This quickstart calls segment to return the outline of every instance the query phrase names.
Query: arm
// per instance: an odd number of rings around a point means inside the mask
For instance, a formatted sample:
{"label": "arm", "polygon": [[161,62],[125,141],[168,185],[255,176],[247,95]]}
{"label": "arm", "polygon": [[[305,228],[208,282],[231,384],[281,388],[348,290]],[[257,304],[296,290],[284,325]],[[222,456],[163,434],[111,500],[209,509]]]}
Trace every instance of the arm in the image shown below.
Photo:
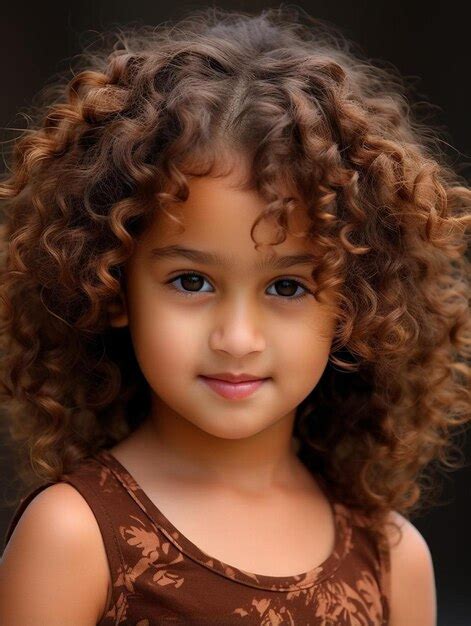
{"label": "arm", "polygon": [[0,565],[0,623],[4,626],[31,626],[41,624],[52,626],[93,626],[98,622],[105,607],[108,582],[108,568],[106,555],[100,532],[94,516],[84,499],[72,486],[65,483],[57,483],[47,488],[32,500],[23,513],[5,549]]}
{"label": "arm", "polygon": [[417,626],[436,626],[436,594],[433,563],[429,548],[422,535],[409,521],[397,512],[393,512],[393,519],[401,526],[403,535],[400,543],[395,537],[391,550],[391,583],[390,616],[389,626],[406,626],[410,624]]}

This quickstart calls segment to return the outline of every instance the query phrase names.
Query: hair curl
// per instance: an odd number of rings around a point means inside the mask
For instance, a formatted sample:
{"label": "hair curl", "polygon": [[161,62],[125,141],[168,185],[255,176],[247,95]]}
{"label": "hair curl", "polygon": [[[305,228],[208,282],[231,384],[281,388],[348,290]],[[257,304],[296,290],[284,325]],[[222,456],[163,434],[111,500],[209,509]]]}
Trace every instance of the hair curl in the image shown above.
{"label": "hair curl", "polygon": [[[299,456],[309,468],[323,476],[339,499],[365,517],[365,523],[380,532],[390,509],[409,516],[433,482],[426,473],[437,461],[451,468],[452,429],[470,422],[470,368],[469,261],[466,256],[469,235],[471,191],[439,150],[437,133],[417,119],[408,100],[405,83],[394,67],[382,67],[367,59],[330,25],[308,16],[304,25],[297,9],[281,7],[255,15],[212,8],[196,11],[176,23],[151,27],[130,25],[103,34],[103,42],[80,53],[74,77],[63,75],[41,92],[42,101],[30,110],[33,125],[15,141],[10,170],[0,186],[4,220],[1,235],[0,301],[2,306],[0,392],[16,454],[18,474],[27,485],[56,480],[83,458],[126,437],[148,415],[150,391],[136,361],[128,329],[110,328],[109,311],[125,286],[121,269],[157,210],[165,210],[166,202],[186,200],[189,175],[218,175],[222,153],[243,155],[249,164],[248,187],[257,189],[268,202],[263,217],[274,216],[284,236],[290,211],[300,202],[308,208],[308,233],[319,259],[313,274],[320,295],[326,287],[338,294],[338,325],[328,363],[319,383],[297,409],[294,433],[300,442]],[[286,183],[295,193],[284,198]]]}

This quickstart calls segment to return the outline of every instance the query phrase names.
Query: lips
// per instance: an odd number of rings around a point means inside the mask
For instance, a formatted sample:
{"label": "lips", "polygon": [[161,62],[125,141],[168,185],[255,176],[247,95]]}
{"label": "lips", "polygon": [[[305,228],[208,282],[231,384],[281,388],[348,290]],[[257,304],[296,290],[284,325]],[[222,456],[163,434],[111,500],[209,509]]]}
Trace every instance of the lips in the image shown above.
{"label": "lips", "polygon": [[258,375],[254,375],[247,373],[234,374],[230,372],[219,372],[217,373],[213,373],[206,375],[206,377],[225,381],[235,383],[250,381],[259,380],[266,378]]}
{"label": "lips", "polygon": [[268,378],[251,380],[239,382],[231,382],[215,378],[200,376],[199,378],[208,386],[219,395],[228,399],[241,399],[251,395],[268,380]]}

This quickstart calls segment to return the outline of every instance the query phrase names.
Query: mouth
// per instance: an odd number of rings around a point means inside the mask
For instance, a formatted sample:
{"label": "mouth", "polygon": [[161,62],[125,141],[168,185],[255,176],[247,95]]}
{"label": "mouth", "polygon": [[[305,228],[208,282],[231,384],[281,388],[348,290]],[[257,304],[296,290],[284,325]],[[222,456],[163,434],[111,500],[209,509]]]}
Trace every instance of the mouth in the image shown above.
{"label": "mouth", "polygon": [[240,399],[245,398],[251,395],[265,383],[269,378],[258,379],[239,382],[231,382],[219,379],[207,377],[202,375],[198,377],[210,388],[221,396],[230,399]]}

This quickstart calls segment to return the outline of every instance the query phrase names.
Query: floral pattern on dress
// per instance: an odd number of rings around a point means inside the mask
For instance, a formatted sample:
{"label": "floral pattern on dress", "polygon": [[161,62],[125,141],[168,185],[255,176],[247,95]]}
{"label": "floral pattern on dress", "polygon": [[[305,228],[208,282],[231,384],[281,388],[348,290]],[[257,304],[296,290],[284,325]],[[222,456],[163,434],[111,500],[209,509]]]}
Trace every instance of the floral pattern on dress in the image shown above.
{"label": "floral pattern on dress", "polygon": [[[125,468],[108,452],[90,459],[62,478],[81,493],[95,514],[105,546],[111,577],[111,597],[98,626],[160,626],[167,623],[198,626],[377,626],[387,626],[389,617],[390,550],[380,549],[374,536],[356,520],[348,508],[339,502],[333,504],[336,529],[335,547],[329,558],[306,574],[289,577],[262,576],[233,567],[199,550],[164,517]],[[37,488],[21,500],[7,533],[7,539],[28,503],[37,492]]]}
{"label": "floral pattern on dress", "polygon": [[[325,626],[339,625],[346,626],[365,626],[382,623],[382,608],[378,593],[378,588],[371,574],[367,571],[363,571],[356,582],[356,590],[344,581],[327,580],[322,584],[301,591],[289,593],[289,598],[304,596],[304,605],[312,607],[313,617],[317,618],[314,624]],[[253,598],[250,604],[235,609],[234,613],[244,618],[249,618],[251,623],[256,623],[252,620],[255,615],[259,618],[258,624],[265,626],[284,626],[290,624],[296,624],[295,617],[287,606],[281,602],[266,598],[259,599]]]}

